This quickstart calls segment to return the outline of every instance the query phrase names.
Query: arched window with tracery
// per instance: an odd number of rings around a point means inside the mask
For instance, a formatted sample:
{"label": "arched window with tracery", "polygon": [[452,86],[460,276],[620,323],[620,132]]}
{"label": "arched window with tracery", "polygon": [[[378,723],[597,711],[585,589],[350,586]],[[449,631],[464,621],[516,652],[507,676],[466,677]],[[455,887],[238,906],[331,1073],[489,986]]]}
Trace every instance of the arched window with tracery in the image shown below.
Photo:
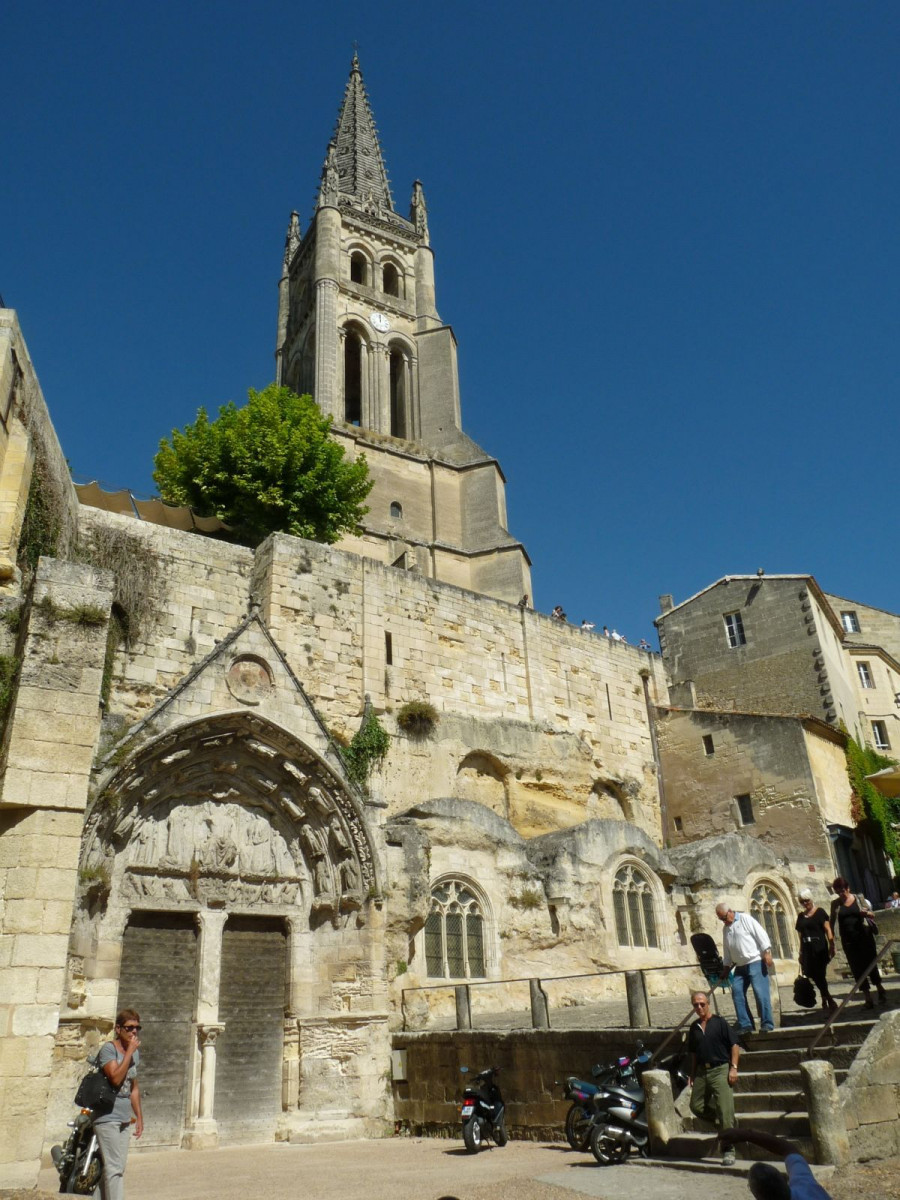
{"label": "arched window with tracery", "polygon": [[472,887],[463,881],[453,879],[440,882],[432,889],[431,906],[424,928],[427,976],[434,978],[477,978],[486,976],[485,925],[484,906]]}
{"label": "arched window with tracery", "polygon": [[790,927],[782,898],[770,884],[762,881],[752,890],[750,906],[750,913],[763,927],[770,938],[773,956],[777,958],[793,958],[793,943],[790,933]]}
{"label": "arched window with tracery", "polygon": [[616,873],[613,890],[614,910],[618,945],[642,948],[659,948],[659,942],[652,884],[645,874],[632,864],[627,864]]}

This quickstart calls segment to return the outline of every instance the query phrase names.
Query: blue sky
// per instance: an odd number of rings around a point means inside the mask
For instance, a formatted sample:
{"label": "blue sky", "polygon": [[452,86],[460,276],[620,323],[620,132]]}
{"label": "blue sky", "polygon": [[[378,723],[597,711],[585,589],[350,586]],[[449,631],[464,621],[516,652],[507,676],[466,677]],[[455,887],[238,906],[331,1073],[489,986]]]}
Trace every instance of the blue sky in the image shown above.
{"label": "blue sky", "polygon": [[356,40],[399,210],[405,211],[413,178],[424,180],[436,261],[438,309],[459,337],[464,425],[507,473],[510,528],[533,556],[535,603],[650,638],[660,592],[682,599],[725,573],[812,571],[825,589],[896,611],[900,608],[896,523],[900,298],[900,160],[897,155],[900,6],[892,2],[616,2],[418,5],[255,3],[53,4],[36,1],[4,12],[4,117],[0,130],[0,294],[17,311],[63,446],[76,473],[151,495],[152,460],[160,436],[272,379],[278,279],[285,227],[293,207],[306,225]]}

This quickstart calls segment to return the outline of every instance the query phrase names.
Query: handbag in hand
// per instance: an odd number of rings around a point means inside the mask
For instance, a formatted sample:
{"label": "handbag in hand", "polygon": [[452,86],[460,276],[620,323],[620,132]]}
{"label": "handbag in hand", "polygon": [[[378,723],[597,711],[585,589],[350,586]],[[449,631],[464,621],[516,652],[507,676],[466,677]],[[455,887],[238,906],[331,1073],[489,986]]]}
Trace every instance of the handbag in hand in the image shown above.
{"label": "handbag in hand", "polygon": [[811,980],[801,973],[795,979],[793,986],[793,994],[794,1002],[799,1006],[805,1008],[811,1008],[816,1006],[816,995],[814,986]]}
{"label": "handbag in hand", "polygon": [[118,1089],[113,1086],[102,1069],[95,1069],[85,1075],[80,1084],[74,1099],[75,1104],[83,1108],[88,1109],[96,1116],[105,1116],[111,1112],[118,1096]]}

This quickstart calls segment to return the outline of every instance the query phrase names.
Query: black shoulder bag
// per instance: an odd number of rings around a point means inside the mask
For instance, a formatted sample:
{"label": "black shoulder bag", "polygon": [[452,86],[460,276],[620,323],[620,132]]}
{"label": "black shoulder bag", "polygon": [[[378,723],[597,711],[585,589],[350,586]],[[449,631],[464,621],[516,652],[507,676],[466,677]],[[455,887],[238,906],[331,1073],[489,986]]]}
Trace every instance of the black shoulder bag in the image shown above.
{"label": "black shoulder bag", "polygon": [[97,1067],[84,1076],[74,1097],[74,1103],[82,1108],[90,1109],[94,1116],[105,1116],[111,1112],[118,1096],[118,1089],[113,1086],[102,1068]]}

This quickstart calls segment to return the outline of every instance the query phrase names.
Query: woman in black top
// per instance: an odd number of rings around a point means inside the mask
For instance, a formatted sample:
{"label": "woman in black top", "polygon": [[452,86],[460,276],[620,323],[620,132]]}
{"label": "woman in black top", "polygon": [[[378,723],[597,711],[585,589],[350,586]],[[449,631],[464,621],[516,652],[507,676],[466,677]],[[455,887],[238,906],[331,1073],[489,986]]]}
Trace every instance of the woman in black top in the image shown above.
{"label": "woman in black top", "polygon": [[800,939],[799,969],[819,988],[823,1008],[833,1011],[837,1008],[837,1003],[830,995],[826,975],[828,963],[835,953],[834,937],[828,916],[823,909],[814,906],[810,889],[802,889],[799,894],[802,910],[797,918],[795,927]]}
{"label": "woman in black top", "polygon": [[[838,876],[831,885],[837,896],[831,906],[831,922],[833,927],[836,919],[843,949],[854,977],[858,982],[875,957],[876,949],[874,933],[865,915],[868,910],[861,907],[857,898],[850,890],[850,886],[846,879]],[[870,993],[870,981],[876,985],[879,1003],[886,1004],[887,998],[877,966],[861,984],[866,1008],[875,1007]]]}

